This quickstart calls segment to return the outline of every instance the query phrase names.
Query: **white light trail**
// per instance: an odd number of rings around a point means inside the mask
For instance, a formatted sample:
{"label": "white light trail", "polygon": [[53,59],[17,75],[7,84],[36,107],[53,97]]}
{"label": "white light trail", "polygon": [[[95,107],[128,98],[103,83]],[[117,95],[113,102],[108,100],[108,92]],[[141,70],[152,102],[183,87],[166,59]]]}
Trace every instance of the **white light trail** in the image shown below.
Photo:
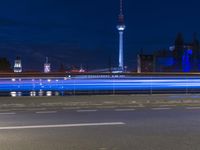
{"label": "white light trail", "polygon": [[101,123],[88,123],[72,124],[66,124],[50,125],[41,125],[25,126],[16,126],[4,127],[0,127],[0,130],[10,130],[25,129],[33,129],[48,128],[59,128],[74,127],[80,127],[95,126],[108,126],[121,125],[125,125],[125,123],[123,122],[105,122]]}

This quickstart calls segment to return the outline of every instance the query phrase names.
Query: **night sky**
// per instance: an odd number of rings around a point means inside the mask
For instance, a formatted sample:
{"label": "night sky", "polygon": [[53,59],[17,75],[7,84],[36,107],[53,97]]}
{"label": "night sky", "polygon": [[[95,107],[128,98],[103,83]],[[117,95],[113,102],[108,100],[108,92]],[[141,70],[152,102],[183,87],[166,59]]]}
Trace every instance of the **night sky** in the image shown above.
{"label": "night sky", "polygon": [[[104,68],[108,67],[111,61],[113,66],[118,66],[118,33],[116,28],[119,11],[119,0],[4,0],[0,0],[0,56],[9,58],[12,64],[16,56],[20,56],[22,59],[24,70],[43,70],[43,65],[46,56],[48,56],[54,69],[58,69],[61,63],[67,66],[79,66],[82,64],[86,69]],[[125,48],[124,52],[125,58],[125,64],[132,69],[136,66],[136,54],[143,48],[144,52],[149,54],[158,49],[167,48],[172,45],[178,32],[182,32],[186,42],[190,42],[194,32],[200,33],[200,1],[196,0],[179,0],[124,0],[125,6],[125,20],[126,26],[125,35]]]}

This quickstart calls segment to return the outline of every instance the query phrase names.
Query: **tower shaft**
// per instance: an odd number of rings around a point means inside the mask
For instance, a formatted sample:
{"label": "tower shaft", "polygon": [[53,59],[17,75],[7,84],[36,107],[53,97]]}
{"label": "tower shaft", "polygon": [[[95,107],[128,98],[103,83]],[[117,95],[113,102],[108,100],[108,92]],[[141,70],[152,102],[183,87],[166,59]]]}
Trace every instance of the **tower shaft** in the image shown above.
{"label": "tower shaft", "polygon": [[124,63],[123,50],[123,31],[120,31],[119,34],[119,68],[123,70],[124,68]]}

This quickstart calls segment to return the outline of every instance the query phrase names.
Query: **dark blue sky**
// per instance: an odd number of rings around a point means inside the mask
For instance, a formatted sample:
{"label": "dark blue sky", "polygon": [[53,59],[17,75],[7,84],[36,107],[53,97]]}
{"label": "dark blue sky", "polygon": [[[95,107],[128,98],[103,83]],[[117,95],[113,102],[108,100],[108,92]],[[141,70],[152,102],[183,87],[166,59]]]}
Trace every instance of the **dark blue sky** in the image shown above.
{"label": "dark blue sky", "polygon": [[[63,63],[68,66],[73,65],[82,65],[88,68],[103,68],[109,66],[109,59],[111,58],[113,66],[117,66],[118,48],[118,33],[116,29],[117,19],[119,12],[119,0],[8,0],[4,1],[0,1],[0,56],[8,57],[12,63],[17,55],[21,56],[25,70],[36,69],[42,70],[46,55],[50,58],[53,68],[59,68],[59,64]],[[157,0],[124,0],[125,4],[125,21],[127,27],[125,33],[125,63],[130,68],[134,68],[136,61],[136,55],[142,47],[146,53],[150,53],[155,50],[169,47],[173,42],[178,32],[182,32],[186,41],[190,41],[194,32],[200,33],[200,1],[196,0],[179,0],[169,0],[165,1]]]}

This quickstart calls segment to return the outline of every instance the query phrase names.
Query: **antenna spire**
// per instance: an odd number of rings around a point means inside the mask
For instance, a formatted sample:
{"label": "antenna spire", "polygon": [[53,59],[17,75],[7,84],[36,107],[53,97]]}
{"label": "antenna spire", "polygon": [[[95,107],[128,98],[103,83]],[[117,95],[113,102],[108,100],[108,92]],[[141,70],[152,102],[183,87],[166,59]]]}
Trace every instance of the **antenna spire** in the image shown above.
{"label": "antenna spire", "polygon": [[46,63],[48,63],[48,57],[46,57]]}
{"label": "antenna spire", "polygon": [[123,0],[120,0],[120,9],[119,20],[119,24],[122,25],[124,24],[124,20],[123,9]]}
{"label": "antenna spire", "polygon": [[123,0],[120,0],[120,15],[123,15]]}

